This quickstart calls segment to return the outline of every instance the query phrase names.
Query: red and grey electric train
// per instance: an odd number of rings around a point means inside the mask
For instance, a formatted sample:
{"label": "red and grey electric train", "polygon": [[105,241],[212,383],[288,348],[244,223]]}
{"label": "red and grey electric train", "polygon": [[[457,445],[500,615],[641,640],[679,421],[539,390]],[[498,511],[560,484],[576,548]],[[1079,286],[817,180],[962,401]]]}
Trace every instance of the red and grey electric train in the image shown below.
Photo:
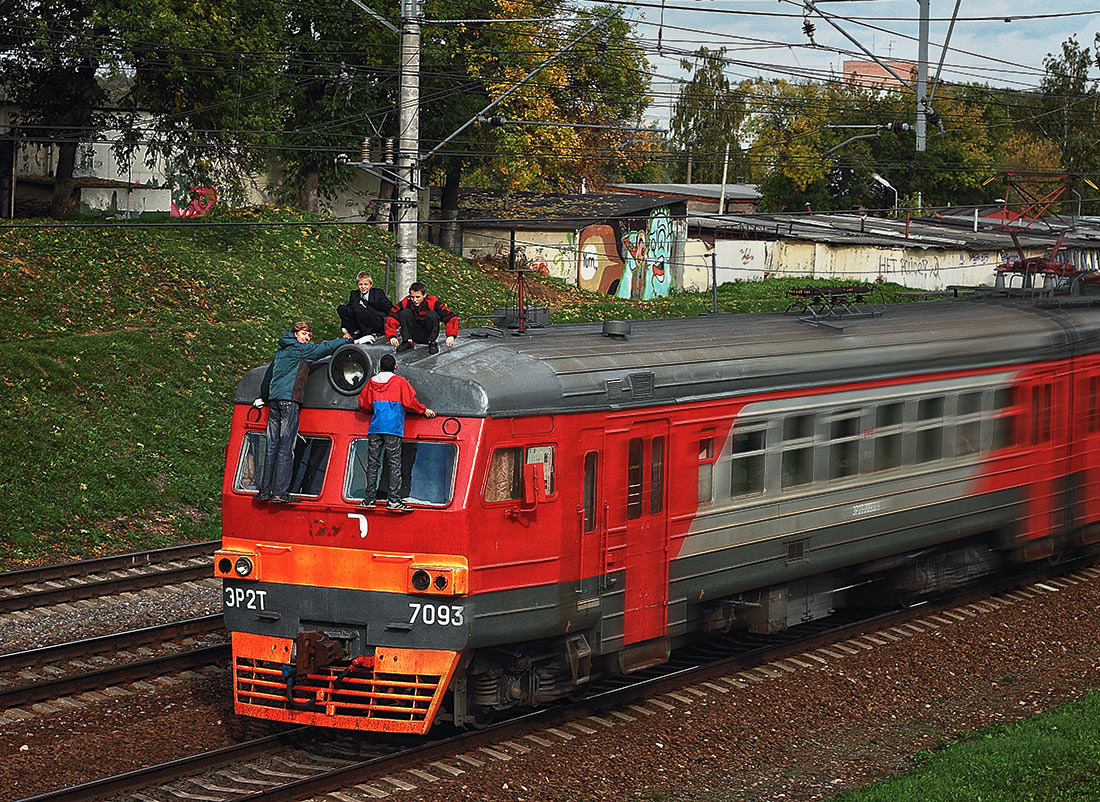
{"label": "red and grey electric train", "polygon": [[665,661],[673,647],[710,632],[735,628],[768,633],[830,614],[856,585],[919,599],[1005,565],[1090,547],[1100,536],[1100,310],[988,300],[902,304],[834,330],[777,314],[555,326],[516,336],[475,329],[435,356],[420,348],[399,357],[400,369],[438,418],[408,418],[401,492],[416,511],[406,516],[356,505],[364,497],[367,417],[357,409],[356,394],[386,348],[348,345],[312,369],[301,417],[291,505],[254,503],[265,440],[264,412],[254,408],[264,369],[250,371],[237,387],[223,486],[223,545],[215,560],[232,644],[235,709],[240,714],[305,724],[385,732],[424,733],[438,720],[473,725],[508,707],[536,705],[579,691],[596,675],[637,670]]}

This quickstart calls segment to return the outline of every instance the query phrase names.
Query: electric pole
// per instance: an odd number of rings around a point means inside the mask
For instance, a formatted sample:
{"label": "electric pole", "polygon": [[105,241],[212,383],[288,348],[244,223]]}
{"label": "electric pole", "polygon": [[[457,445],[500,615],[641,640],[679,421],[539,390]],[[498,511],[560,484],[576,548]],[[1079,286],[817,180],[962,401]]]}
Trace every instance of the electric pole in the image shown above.
{"label": "electric pole", "polygon": [[421,21],[423,15],[422,0],[401,0],[400,62],[400,82],[398,112],[399,127],[397,177],[398,201],[396,205],[396,297],[401,298],[408,290],[409,285],[417,280],[417,264],[418,208],[420,176],[419,129],[419,76]]}
{"label": "electric pole", "polygon": [[917,0],[919,8],[919,16],[918,67],[916,93],[916,118],[915,122],[916,152],[924,152],[926,148],[926,110],[928,102],[928,55],[929,33],[929,0]]}

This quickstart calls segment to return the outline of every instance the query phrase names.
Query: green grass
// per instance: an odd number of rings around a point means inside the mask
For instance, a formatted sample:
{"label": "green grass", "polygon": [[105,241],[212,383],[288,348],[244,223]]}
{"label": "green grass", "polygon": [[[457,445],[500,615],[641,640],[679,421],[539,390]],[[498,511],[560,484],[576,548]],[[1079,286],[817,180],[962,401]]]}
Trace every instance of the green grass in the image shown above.
{"label": "green grass", "polygon": [[1039,716],[969,734],[938,752],[917,754],[918,767],[909,773],[837,797],[837,802],[1094,802],[1100,798],[1100,692],[1093,692],[1080,699]]}
{"label": "green grass", "polygon": [[[181,541],[218,538],[220,480],[233,390],[243,370],[269,360],[279,335],[299,318],[313,321],[316,340],[339,336],[335,306],[345,300],[358,270],[371,269],[380,280],[378,265],[392,254],[392,240],[373,226],[308,226],[313,219],[291,210],[267,208],[225,212],[197,221],[160,226],[0,228],[0,292],[7,314],[0,347],[0,428],[7,445],[0,457],[0,566],[11,567],[126,551]],[[469,262],[422,243],[418,276],[466,321],[509,303],[513,290]],[[654,302],[636,303],[585,292],[551,279],[537,279],[560,293],[551,314],[554,322],[701,314],[710,310],[711,294],[680,293]],[[719,289],[721,312],[783,310],[786,287],[811,283],[807,278],[726,285]]]}

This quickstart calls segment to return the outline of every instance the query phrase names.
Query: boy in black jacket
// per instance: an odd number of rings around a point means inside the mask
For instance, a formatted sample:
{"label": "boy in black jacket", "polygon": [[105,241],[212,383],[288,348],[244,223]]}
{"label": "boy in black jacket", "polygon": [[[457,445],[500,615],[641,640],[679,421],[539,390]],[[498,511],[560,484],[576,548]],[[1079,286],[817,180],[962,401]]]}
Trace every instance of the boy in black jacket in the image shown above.
{"label": "boy in black jacket", "polygon": [[357,289],[350,291],[348,302],[337,307],[343,333],[357,343],[368,343],[381,336],[384,332],[386,317],[392,306],[391,302],[384,290],[380,288],[374,288],[372,276],[364,270],[357,275]]}

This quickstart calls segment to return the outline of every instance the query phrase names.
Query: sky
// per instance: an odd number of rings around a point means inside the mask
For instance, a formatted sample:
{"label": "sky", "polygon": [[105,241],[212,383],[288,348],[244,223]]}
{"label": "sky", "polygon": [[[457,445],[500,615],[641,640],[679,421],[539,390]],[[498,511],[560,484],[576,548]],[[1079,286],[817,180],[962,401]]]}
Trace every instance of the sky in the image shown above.
{"label": "sky", "polygon": [[[644,0],[622,3],[625,17],[632,20],[654,67],[653,92],[655,100],[646,117],[666,123],[679,80],[690,76],[678,64],[682,56],[701,47],[726,48],[726,57],[742,63],[730,64],[726,73],[733,82],[746,78],[826,78],[841,72],[843,60],[869,58],[859,49],[860,45],[880,57],[917,61],[918,0],[814,0],[817,8],[860,44],[855,44],[817,14],[806,15],[802,0],[663,0]],[[1094,35],[1100,31],[1100,1],[1048,0],[1042,3],[998,2],[991,0],[961,0],[942,71],[943,80],[954,82],[973,81],[1023,89],[1037,86],[1042,75],[1044,58],[1051,53],[1060,54],[1062,43],[1075,33],[1079,43],[1092,46]],[[934,76],[957,0],[930,0],[929,79]],[[814,25],[813,45],[802,28],[807,19]],[[1092,76],[1100,75],[1100,68],[1093,66]]]}

